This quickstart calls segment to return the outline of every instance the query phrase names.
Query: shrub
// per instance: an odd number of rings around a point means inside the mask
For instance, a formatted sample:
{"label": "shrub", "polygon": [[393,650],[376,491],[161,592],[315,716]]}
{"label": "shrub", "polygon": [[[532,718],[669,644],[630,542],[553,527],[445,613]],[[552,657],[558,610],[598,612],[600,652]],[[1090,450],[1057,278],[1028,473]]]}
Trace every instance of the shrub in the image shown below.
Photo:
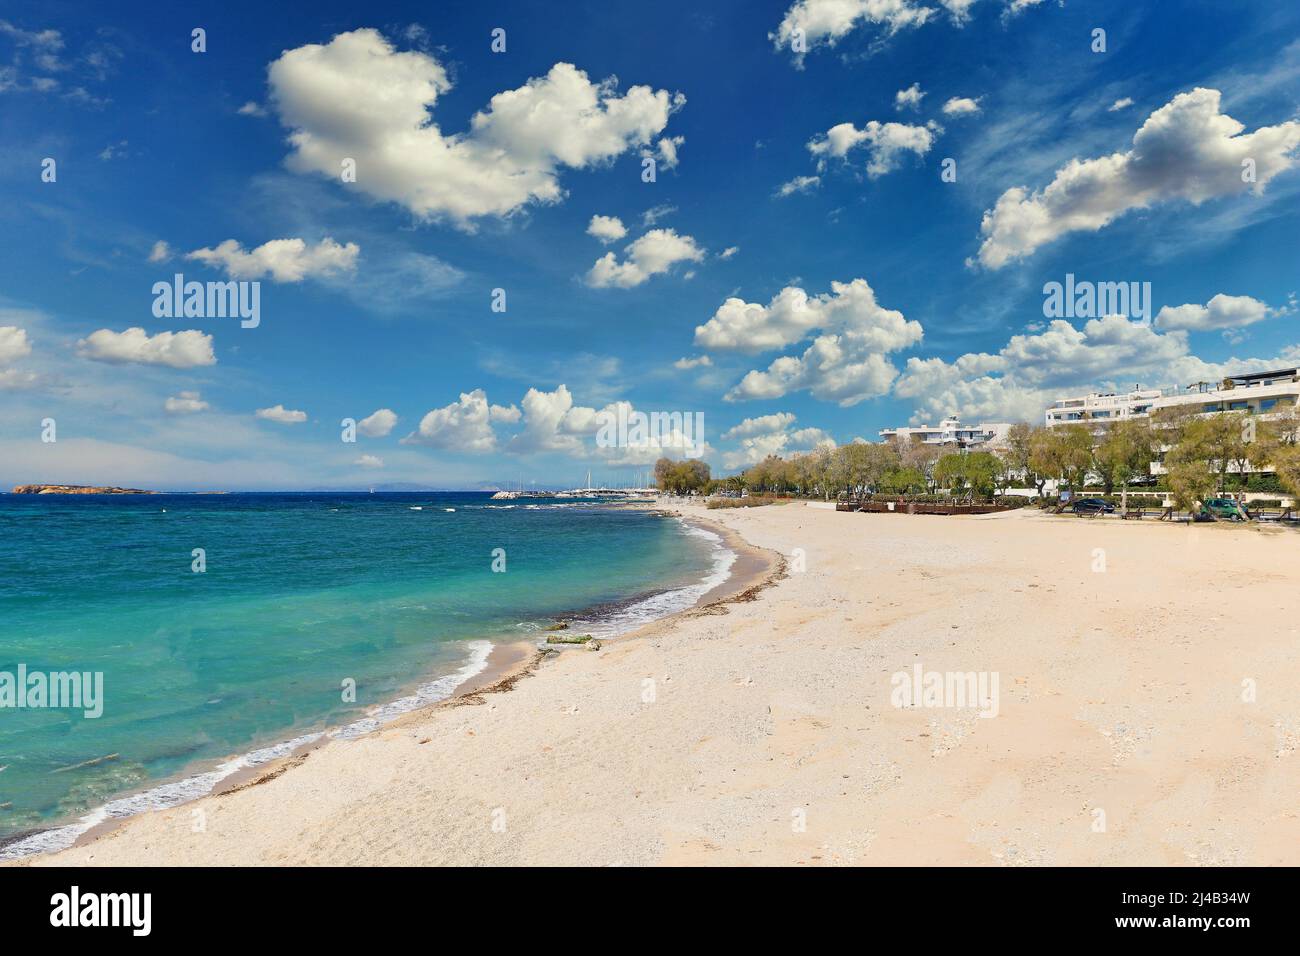
{"label": "shrub", "polygon": [[767,505],[788,504],[794,499],[770,496],[750,496],[745,498],[712,498],[706,501],[706,509],[717,509],[751,507],[758,507]]}

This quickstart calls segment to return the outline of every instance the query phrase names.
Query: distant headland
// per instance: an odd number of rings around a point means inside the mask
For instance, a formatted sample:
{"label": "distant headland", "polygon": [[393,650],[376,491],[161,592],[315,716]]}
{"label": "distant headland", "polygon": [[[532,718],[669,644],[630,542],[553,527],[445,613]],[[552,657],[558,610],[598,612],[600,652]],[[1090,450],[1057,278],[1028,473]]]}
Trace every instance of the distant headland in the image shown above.
{"label": "distant headland", "polygon": [[33,484],[29,485],[17,485],[12,490],[12,494],[78,494],[82,495],[93,494],[158,494],[158,492],[139,489],[125,488],[110,486],[93,486],[50,484]]}

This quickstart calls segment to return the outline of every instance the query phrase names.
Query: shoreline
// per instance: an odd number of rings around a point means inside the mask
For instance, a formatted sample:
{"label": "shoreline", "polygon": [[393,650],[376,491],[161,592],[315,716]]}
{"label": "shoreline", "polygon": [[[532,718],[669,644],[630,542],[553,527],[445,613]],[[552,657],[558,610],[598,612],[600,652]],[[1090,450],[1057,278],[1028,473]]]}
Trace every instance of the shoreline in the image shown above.
{"label": "shoreline", "polygon": [[[456,684],[445,697],[417,705],[359,733],[342,735],[348,728],[374,719],[368,715],[348,723],[274,741],[215,761],[217,767],[302,740],[284,753],[265,761],[239,768],[219,779],[210,789],[168,806],[146,808],[126,815],[110,817],[90,825],[66,847],[35,851],[1,862],[0,866],[18,865],[91,844],[143,815],[177,810],[211,798],[223,797],[272,780],[304,762],[308,756],[333,742],[346,741],[413,722],[443,706],[481,700],[484,694],[508,692],[518,680],[535,672],[548,657],[562,652],[585,649],[583,645],[541,646],[533,640],[487,639],[492,644],[482,667]],[[603,642],[623,641],[648,628],[710,604],[723,603],[729,596],[753,586],[772,564],[762,554],[729,529],[716,522],[650,504],[616,503],[613,507],[647,511],[681,519],[684,525],[703,528],[719,536],[722,547],[736,555],[724,579],[686,607],[647,621],[625,632],[599,638]],[[139,790],[118,794],[75,820],[17,834],[0,842],[0,849],[55,831],[77,826],[85,817],[101,811],[117,801],[202,777],[206,772],[190,770],[156,781]],[[371,709],[378,712],[410,697],[405,694]],[[671,588],[649,594],[650,598],[680,590]],[[633,606],[646,597],[630,599],[626,606]],[[583,616],[581,611],[573,613],[576,620]]]}
{"label": "shoreline", "polygon": [[[771,560],[770,571],[748,586],[738,561],[730,598],[704,602],[590,650],[539,651],[502,668],[501,677],[366,736],[323,747],[239,790],[203,798],[207,831],[194,833],[188,807],[139,815],[89,844],[14,865],[735,865],[1156,866],[1293,865],[1300,861],[1300,704],[1290,689],[1300,685],[1300,595],[1294,586],[1292,541],[1284,535],[1180,534],[1138,523],[1062,522],[1003,515],[942,518],[848,514],[800,505],[712,511],[684,502],[666,511],[732,532]],[[897,677],[920,673],[989,675],[994,697],[971,703],[896,700]]]}

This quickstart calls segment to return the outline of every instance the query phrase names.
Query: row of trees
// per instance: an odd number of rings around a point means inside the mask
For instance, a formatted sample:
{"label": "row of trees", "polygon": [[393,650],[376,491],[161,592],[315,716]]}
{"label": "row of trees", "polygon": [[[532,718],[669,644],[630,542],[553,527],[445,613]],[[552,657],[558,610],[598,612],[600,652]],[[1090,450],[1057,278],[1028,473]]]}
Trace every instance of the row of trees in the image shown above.
{"label": "row of trees", "polygon": [[1095,483],[1108,495],[1120,488],[1124,498],[1135,481],[1150,476],[1152,463],[1162,461],[1167,471],[1165,481],[1177,507],[1188,510],[1228,485],[1229,476],[1243,476],[1252,471],[1273,470],[1284,488],[1300,497],[1300,417],[1295,410],[1267,419],[1236,412],[1201,416],[1190,410],[1167,410],[1153,418],[1116,421],[1097,437],[1082,423],[1050,429],[1021,423],[1012,426],[1004,447],[992,452],[943,453],[936,445],[857,442],[835,448],[825,447],[786,459],[771,455],[740,474],[711,482],[704,462],[673,463],[663,458],[655,471],[660,488],[685,486],[706,491],[723,490],[833,498],[841,494],[926,494],[944,490],[956,496],[987,497],[1016,486],[1034,486],[1041,496],[1049,480],[1077,490]]}
{"label": "row of trees", "polygon": [[932,469],[939,456],[931,450],[922,455],[912,454],[906,460],[894,445],[859,442],[834,448],[822,446],[809,453],[785,459],[771,455],[729,481],[731,488],[741,487],[753,493],[793,494],[831,498],[843,493],[852,495],[889,489],[897,493],[927,491],[933,488]]}
{"label": "row of trees", "polygon": [[1226,413],[1201,417],[1189,413],[1166,415],[1154,429],[1167,448],[1164,458],[1170,490],[1181,507],[1226,488],[1229,473],[1243,477],[1251,471],[1270,470],[1275,471],[1282,486],[1300,498],[1300,416],[1294,407],[1286,414],[1266,419],[1239,413]]}
{"label": "row of trees", "polygon": [[735,492],[743,490],[759,494],[793,494],[811,497],[835,498],[841,495],[856,496],[868,493],[903,494],[936,493],[941,487],[959,493],[987,496],[1004,487],[1006,470],[1001,460],[989,453],[945,454],[934,445],[855,442],[837,447],[822,446],[811,452],[786,459],[771,455],[740,474],[717,483],[721,488]]}
{"label": "row of trees", "polygon": [[683,495],[704,493],[713,490],[715,483],[711,479],[710,465],[700,459],[692,459],[677,461],[664,457],[656,462],[654,470],[655,487],[673,494]]}
{"label": "row of trees", "polygon": [[1151,464],[1161,461],[1166,471],[1165,481],[1177,507],[1187,509],[1229,487],[1230,474],[1244,487],[1246,474],[1266,470],[1275,471],[1283,487],[1300,496],[1300,419],[1294,410],[1276,417],[1260,418],[1241,411],[1201,416],[1193,408],[1165,409],[1152,418],[1122,420],[1109,425],[1098,438],[1085,425],[1070,425],[1054,429],[1015,426],[1008,442],[1007,456],[1035,480],[1040,494],[1047,479],[1058,479],[1070,488],[1081,488],[1093,480],[1108,494],[1120,487],[1124,498],[1135,479],[1151,475]]}

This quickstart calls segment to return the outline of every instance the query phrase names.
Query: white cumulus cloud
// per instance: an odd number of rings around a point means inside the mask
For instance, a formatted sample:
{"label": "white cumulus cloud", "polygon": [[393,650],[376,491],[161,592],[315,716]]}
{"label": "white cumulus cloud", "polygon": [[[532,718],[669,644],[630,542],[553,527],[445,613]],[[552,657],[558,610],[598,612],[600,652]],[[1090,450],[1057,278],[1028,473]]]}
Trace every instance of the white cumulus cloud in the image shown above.
{"label": "white cumulus cloud", "polygon": [[474,453],[487,453],[497,450],[497,437],[492,427],[493,421],[518,421],[519,412],[517,408],[491,405],[484,390],[480,388],[466,393],[461,393],[458,401],[430,411],[422,418],[416,430],[402,439],[402,444],[419,444],[447,450]]}
{"label": "white cumulus cloud", "polygon": [[25,389],[36,385],[38,378],[35,373],[14,368],[6,368],[6,366],[31,354],[31,347],[25,330],[16,326],[0,326],[0,389],[11,390]]}
{"label": "white cumulus cloud", "polygon": [[111,364],[129,364],[158,365],[181,369],[216,364],[211,335],[195,330],[175,332],[167,331],[150,336],[141,327],[131,327],[119,333],[106,329],[97,330],[77,343],[77,354],[83,358]]}
{"label": "white cumulus cloud", "polygon": [[923,126],[871,120],[860,130],[851,123],[838,124],[806,145],[808,149],[817,159],[819,171],[824,170],[829,159],[841,159],[847,161],[848,154],[861,146],[865,148],[868,154],[867,173],[873,179],[896,169],[904,153],[910,152],[919,157],[927,153],[942,130],[937,124],[931,122]]}
{"label": "white cumulus cloud", "polygon": [[447,218],[467,229],[478,216],[506,216],[531,203],[554,203],[564,197],[559,177],[562,166],[577,169],[608,163],[626,151],[654,144],[685,97],[637,85],[620,94],[613,79],[594,83],[574,64],[560,63],[518,88],[497,93],[463,132],[444,134],[433,114],[438,98],[453,88],[447,70],[435,57],[421,51],[399,51],[375,29],[361,29],[337,35],[327,44],[310,44],[285,52],[268,67],[271,102],[289,133],[292,150],[287,162],[291,170],[339,179],[342,158],[356,160],[356,183],[349,186],[377,200],[396,202],[421,219]]}
{"label": "white cumulus cloud", "polygon": [[861,24],[877,25],[887,34],[922,25],[935,14],[935,10],[907,0],[798,0],[787,11],[781,22],[769,38],[777,48],[793,52],[797,61],[804,55],[795,46],[796,39],[801,37],[806,51],[821,46],[832,46]]}
{"label": "white cumulus cloud", "polygon": [[[792,53],[796,64],[801,64],[806,52],[821,47],[833,47],[848,34],[860,28],[875,28],[877,42],[907,29],[917,28],[939,19],[939,11],[920,0],[797,0],[786,12],[780,24],[769,36],[775,47]],[[976,0],[937,0],[953,25],[960,27],[967,23]],[[1001,0],[1003,18],[1008,19],[1038,4],[1043,0]]]}
{"label": "white cumulus cloud", "polygon": [[719,437],[723,440],[750,438],[760,435],[780,432],[785,430],[796,421],[796,416],[792,413],[786,413],[782,412],[745,419],[725,432]]}
{"label": "white cumulus cloud", "polygon": [[958,97],[952,97],[944,103],[942,110],[945,115],[955,117],[973,114],[981,111],[980,98]]}
{"label": "white cumulus cloud", "polygon": [[1156,316],[1155,325],[1162,329],[1181,329],[1197,331],[1238,328],[1256,323],[1276,314],[1283,314],[1285,310],[1273,310],[1265,303],[1250,296],[1234,296],[1221,293],[1215,295],[1205,304],[1190,303],[1178,306],[1164,306]]}
{"label": "white cumulus cloud", "polygon": [[919,342],[923,334],[919,322],[906,320],[901,312],[881,307],[866,279],[859,278],[847,283],[832,281],[832,292],[812,296],[800,287],[786,286],[765,305],[747,302],[739,297],[727,298],[709,321],[695,329],[695,344],[706,349],[736,351],[752,354],[783,348],[807,338],[814,330],[849,331],[867,338],[881,351],[894,351]]}
{"label": "white cumulus cloud", "polygon": [[755,463],[771,455],[786,457],[798,454],[805,454],[819,446],[835,447],[835,440],[823,429],[812,427],[793,429],[796,418],[795,414],[782,412],[746,419],[722,434],[721,440],[738,440],[737,447],[722,454],[722,465],[728,469],[738,469]]}
{"label": "white cumulus cloud", "polygon": [[919,109],[922,100],[926,94],[921,88],[919,82],[914,82],[910,87],[896,92],[895,97],[895,105],[897,109]]}
{"label": "white cumulus cloud", "polygon": [[1156,387],[1219,380],[1226,374],[1280,367],[1294,358],[1233,359],[1220,365],[1208,364],[1190,354],[1187,329],[1172,329],[1165,333],[1144,323],[1116,315],[1088,321],[1079,329],[1064,320],[1052,320],[1043,331],[1013,336],[997,353],[968,353],[951,362],[936,358],[910,358],[893,394],[915,402],[916,419],[936,420],[955,411],[968,419],[1042,421],[1046,407],[1062,395],[1127,388],[1139,382]]}
{"label": "white cumulus cloud", "polygon": [[587,284],[599,288],[630,288],[640,285],[654,276],[669,272],[674,265],[683,262],[700,262],[706,254],[691,236],[678,235],[674,229],[652,229],[627,246],[624,251],[624,260],[619,262],[614,252],[609,252],[595,263],[587,275]]}
{"label": "white cumulus cloud", "polygon": [[774,194],[778,198],[785,198],[795,194],[810,192],[820,184],[820,177],[811,175],[807,176],[797,176],[778,187]]}
{"label": "white cumulus cloud", "polygon": [[169,396],[164,403],[164,410],[169,414],[194,414],[209,409],[209,403],[201,399],[199,391],[182,391],[176,396]]}
{"label": "white cumulus cloud", "polygon": [[357,429],[363,436],[375,438],[387,436],[395,427],[398,417],[392,410],[385,408],[380,408],[370,415],[357,422]]}
{"label": "white cumulus cloud", "polygon": [[676,136],[674,137],[663,137],[658,140],[655,151],[643,150],[642,157],[651,156],[655,157],[659,168],[670,170],[676,167],[679,161],[678,150],[685,142],[685,136]]}
{"label": "white cumulus cloud", "polygon": [[304,411],[286,409],[281,403],[270,407],[257,409],[255,414],[257,418],[283,424],[295,424],[305,422],[308,416]]}
{"label": "white cumulus cloud", "polygon": [[309,277],[327,276],[354,270],[360,249],[358,245],[351,242],[341,245],[327,236],[313,247],[300,238],[271,240],[249,251],[233,238],[224,241],[214,248],[202,248],[187,254],[185,258],[202,262],[214,268],[224,269],[231,278],[239,280],[258,279],[268,275],[276,281],[295,283]]}
{"label": "white cumulus cloud", "polygon": [[25,330],[15,326],[0,326],[0,365],[6,365],[31,354],[31,347]]}
{"label": "white cumulus cloud", "polygon": [[977,0],[939,0],[939,3],[948,11],[953,22],[958,25],[963,25],[970,19],[970,9]]}
{"label": "white cumulus cloud", "polygon": [[518,453],[546,452],[551,451],[579,454],[583,449],[582,435],[594,433],[598,427],[595,409],[576,406],[567,385],[561,384],[551,392],[530,388],[522,400],[523,429],[511,439],[509,450]]}
{"label": "white cumulus cloud", "polygon": [[[1133,137],[1131,149],[1091,159],[1074,159],[1058,170],[1051,183],[1033,193],[1021,186],[1006,190],[983,217],[978,261],[987,268],[998,269],[1073,231],[1098,231],[1127,212],[1177,200],[1197,205],[1210,200],[1249,192],[1262,193],[1271,179],[1296,165],[1295,151],[1300,144],[1300,122],[1292,120],[1246,133],[1244,125],[1221,111],[1219,90],[1198,88],[1179,95],[1150,115]],[[1253,170],[1253,182],[1248,181],[1247,170]]]}
{"label": "white cumulus cloud", "polygon": [[831,292],[812,296],[799,287],[785,287],[766,306],[733,297],[726,300],[707,323],[695,329],[695,344],[708,349],[755,353],[783,348],[818,334],[800,356],[780,356],[765,370],[751,370],[724,398],[729,401],[777,398],[798,390],[807,390],[816,398],[848,406],[887,392],[898,372],[885,355],[919,343],[924,335],[920,323],[906,319],[900,311],[882,308],[867,280],[859,278],[847,283],[833,282]]}
{"label": "white cumulus cloud", "polygon": [[587,229],[587,234],[596,238],[605,245],[623,238],[627,235],[627,230],[622,221],[617,217],[598,215],[593,215]]}

